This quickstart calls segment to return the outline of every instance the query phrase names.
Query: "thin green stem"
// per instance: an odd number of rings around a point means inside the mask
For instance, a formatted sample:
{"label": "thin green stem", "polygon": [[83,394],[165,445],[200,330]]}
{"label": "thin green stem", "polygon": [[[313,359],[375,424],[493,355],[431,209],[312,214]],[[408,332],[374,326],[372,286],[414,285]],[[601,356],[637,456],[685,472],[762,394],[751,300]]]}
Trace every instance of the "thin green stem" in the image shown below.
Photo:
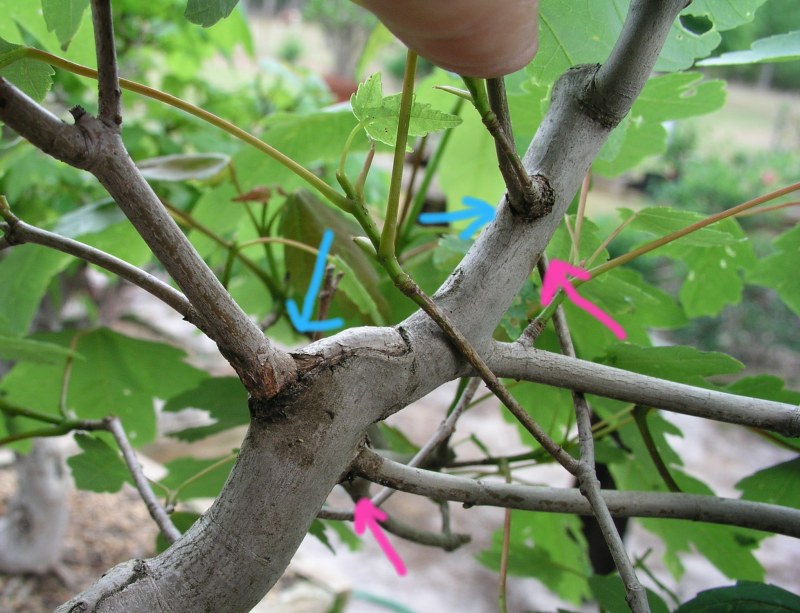
{"label": "thin green stem", "polygon": [[586,205],[591,177],[591,168],[584,178],[581,187],[578,209],[575,222],[573,248],[573,257],[572,262],[575,266],[580,264],[580,243],[585,213]]}
{"label": "thin green stem", "polygon": [[415,52],[408,50],[404,74],[397,133],[389,191],[384,225],[378,250],[379,255],[388,261],[395,259],[395,241],[397,233],[399,206],[402,184],[403,171],[414,91],[414,81],[416,72],[417,56]]}
{"label": "thin green stem", "polygon": [[[442,136],[432,158],[428,161],[423,178],[415,195],[413,203],[401,227],[400,238],[398,245],[398,252],[402,253],[404,248],[408,244],[413,227],[423,208],[430,186],[439,167],[452,136],[453,130],[449,128]],[[464,99],[458,98],[451,112],[454,115],[459,115],[464,103]]]}
{"label": "thin green stem", "polygon": [[[769,193],[710,216],[686,227],[650,242],[628,253],[611,260],[590,270],[592,278],[633,260],[638,257],[712,224],[737,215],[758,205],[778,198],[793,192],[800,190],[800,181],[786,187]],[[576,287],[586,281],[576,280],[572,283]]]}
{"label": "thin green stem", "polygon": [[657,447],[647,422],[647,415],[650,410],[648,407],[636,406],[633,411],[633,417],[648,454],[653,462],[659,474],[670,492],[680,493],[682,491],[672,476]]}
{"label": "thin green stem", "polygon": [[[236,246],[236,250],[241,250],[245,248],[261,244],[281,244],[305,251],[314,255],[318,255],[319,251],[318,249],[295,240],[278,237],[261,237],[259,238],[244,242]],[[333,257],[329,255],[328,259],[333,260]]]}
{"label": "thin green stem", "polygon": [[161,202],[176,221],[196,230],[210,239],[220,246],[229,251],[234,253],[237,259],[258,278],[267,289],[274,300],[279,301],[283,300],[284,296],[283,292],[273,279],[249,258],[242,254],[235,244],[225,239],[206,226],[197,221],[190,215],[184,212],[163,200]]}
{"label": "thin green stem", "polygon": [[0,412],[15,417],[23,417],[55,425],[59,425],[63,423],[63,418],[43,413],[26,408],[17,406],[8,402],[2,398],[0,398]]}
{"label": "thin green stem", "polygon": [[52,426],[48,427],[31,430],[10,435],[6,437],[0,438],[0,447],[23,440],[38,438],[55,437],[62,436],[76,430],[91,431],[107,429],[102,421],[70,420],[64,420]]}
{"label": "thin green stem", "polygon": [[170,495],[167,500],[168,504],[174,504],[181,492],[187,487],[199,479],[220,467],[235,460],[239,453],[232,453],[207,467],[199,471],[181,483]]}
{"label": "thin green stem", "polygon": [[[312,172],[297,162],[263,141],[229,121],[223,119],[212,113],[167,93],[127,79],[118,79],[121,88],[153,99],[188,113],[222,130],[262,152],[287,168],[305,181],[332,203],[348,213],[351,209],[352,202]],[[24,58],[34,59],[85,77],[97,79],[97,71],[36,48],[24,47],[17,56],[11,59],[12,62]]]}

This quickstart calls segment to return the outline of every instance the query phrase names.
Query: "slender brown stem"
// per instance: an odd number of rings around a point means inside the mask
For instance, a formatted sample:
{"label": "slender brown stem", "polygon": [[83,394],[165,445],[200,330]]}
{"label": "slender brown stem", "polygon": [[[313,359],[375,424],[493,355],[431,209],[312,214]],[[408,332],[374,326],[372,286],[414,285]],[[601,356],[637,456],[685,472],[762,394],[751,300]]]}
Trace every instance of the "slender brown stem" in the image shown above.
{"label": "slender brown stem", "polygon": [[107,429],[114,437],[131,474],[135,485],[151,516],[170,545],[180,538],[181,533],[175,526],[164,508],[158,501],[147,479],[144,475],[142,468],[128,439],[119,417],[109,417],[104,420]]}
{"label": "slender brown stem", "polygon": [[112,19],[111,0],[92,0],[91,4],[98,71],[98,99],[99,107],[98,118],[108,126],[118,131],[122,122],[121,105],[121,92],[119,82],[117,61]]}
{"label": "slender brown stem", "polygon": [[[591,422],[591,412],[583,392],[573,391],[572,394],[576,417],[580,449],[580,469],[577,475],[580,491],[589,502],[602,534],[625,586],[627,602],[634,613],[650,613],[649,605],[645,591],[637,576],[606,503],[602,496],[601,486],[596,473],[594,441]],[[563,307],[559,305],[554,312],[553,321],[563,354],[572,358],[576,356]],[[541,277],[544,279],[548,263],[546,255],[542,254],[538,264]]]}

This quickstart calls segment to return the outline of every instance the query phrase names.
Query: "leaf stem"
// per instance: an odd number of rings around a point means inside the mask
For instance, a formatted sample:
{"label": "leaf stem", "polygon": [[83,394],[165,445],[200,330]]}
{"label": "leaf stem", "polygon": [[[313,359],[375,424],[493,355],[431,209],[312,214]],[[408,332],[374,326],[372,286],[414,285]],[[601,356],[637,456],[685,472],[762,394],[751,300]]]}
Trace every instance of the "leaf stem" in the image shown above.
{"label": "leaf stem", "polygon": [[59,425],[63,423],[63,418],[43,413],[9,403],[4,399],[0,397],[0,412],[15,417],[23,417],[55,425]]}
{"label": "leaf stem", "polygon": [[387,261],[395,259],[395,241],[397,230],[399,206],[402,184],[402,179],[414,91],[414,81],[416,72],[417,54],[409,49],[407,53],[402,90],[397,133],[385,220],[378,251],[379,255]]}
{"label": "leaf stem", "polygon": [[[760,204],[773,200],[790,193],[800,190],[800,181],[783,188],[758,197],[718,213],[709,216],[684,228],[652,241],[628,253],[613,259],[588,271],[592,278],[607,271],[629,262],[638,257],[712,224],[742,213]],[[573,286],[577,287],[583,281],[575,279]]]}
{"label": "leaf stem", "polygon": [[[348,213],[351,209],[352,202],[308,169],[270,145],[234,124],[208,111],[165,92],[127,79],[118,79],[121,88],[158,101],[188,113],[224,131],[267,155],[294,173],[313,187],[332,203]],[[17,57],[11,58],[11,62],[24,58],[41,61],[81,76],[97,79],[98,75],[96,70],[70,61],[42,50],[27,46]]]}
{"label": "leaf stem", "polygon": [[[425,173],[418,189],[415,195],[413,203],[402,224],[399,235],[398,252],[402,253],[404,247],[409,241],[413,227],[423,208],[429,189],[453,134],[453,130],[449,129],[444,132],[432,157],[426,166]],[[459,115],[464,103],[463,98],[458,98],[450,114]]]}

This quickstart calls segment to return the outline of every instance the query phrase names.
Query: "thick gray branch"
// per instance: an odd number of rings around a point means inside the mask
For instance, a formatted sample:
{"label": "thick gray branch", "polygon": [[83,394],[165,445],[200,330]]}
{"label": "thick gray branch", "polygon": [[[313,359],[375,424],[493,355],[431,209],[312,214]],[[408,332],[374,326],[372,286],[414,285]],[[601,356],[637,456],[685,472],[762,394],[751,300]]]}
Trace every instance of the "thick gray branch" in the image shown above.
{"label": "thick gray branch", "polygon": [[528,349],[516,343],[496,343],[486,360],[495,373],[503,377],[536,382],[699,417],[730,423],[771,430],[790,437],[800,436],[800,407],[777,402],[746,397],[694,387],[535,349]]}
{"label": "thick gray branch", "polygon": [[[388,460],[369,450],[363,450],[354,464],[357,474],[376,483],[406,492],[428,497],[461,502],[468,506],[483,505],[525,510],[584,515],[592,515],[591,506],[577,489],[569,489],[516,485],[459,477],[410,467]],[[620,517],[643,517],[681,519],[723,524],[755,529],[800,538],[800,510],[770,504],[710,496],[676,493],[603,490],[602,495],[611,513]]]}

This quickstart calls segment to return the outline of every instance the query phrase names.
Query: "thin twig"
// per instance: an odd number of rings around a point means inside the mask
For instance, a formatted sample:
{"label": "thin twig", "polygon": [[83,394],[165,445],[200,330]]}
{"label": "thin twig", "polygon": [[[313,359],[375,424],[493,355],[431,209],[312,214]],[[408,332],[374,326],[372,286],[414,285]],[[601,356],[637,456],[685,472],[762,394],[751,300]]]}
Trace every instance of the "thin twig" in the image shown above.
{"label": "thin twig", "polygon": [[[468,506],[489,506],[575,515],[594,515],[591,505],[576,488],[534,487],[461,477],[406,466],[383,457],[372,450],[363,448],[351,467],[357,475],[376,483],[409,493],[436,499],[446,492],[450,501],[463,503]],[[800,538],[800,510],[776,505],[714,496],[663,492],[602,490],[602,496],[612,514],[619,517],[647,517],[691,520],[743,527]]]}
{"label": "thin twig", "polygon": [[672,476],[666,464],[660,454],[657,448],[651,432],[647,423],[647,418],[650,408],[640,405],[636,405],[633,411],[634,421],[641,436],[648,454],[669,491],[674,492],[681,492],[682,490]]}
{"label": "thin twig", "polygon": [[147,479],[144,474],[119,418],[115,416],[104,419],[107,429],[114,437],[131,474],[135,485],[147,508],[149,513],[160,529],[166,540],[171,544],[178,540],[181,534],[157,499]]}
{"label": "thin twig", "polygon": [[396,270],[389,270],[395,284],[403,293],[416,302],[429,317],[437,324],[486,384],[489,389],[496,395],[512,414],[537,441],[545,449],[565,468],[574,476],[579,468],[578,462],[555,442],[533,418],[526,412],[487,365],[481,356],[477,353],[468,340],[452,323],[450,319],[440,307],[434,303],[404,271],[400,270],[398,265]]}
{"label": "thin twig", "polygon": [[417,176],[421,167],[429,135],[425,135],[419,140],[412,159],[411,173],[407,182],[406,191],[400,211],[398,221],[398,231],[396,237],[396,250],[399,250],[400,244],[402,237],[402,229],[405,225],[408,216],[412,208],[412,204]]}
{"label": "thin twig", "polygon": [[[171,307],[190,322],[196,323],[195,311],[183,294],[166,283],[144,271],[112,255],[82,243],[30,225],[22,221],[1,206],[0,202],[0,213],[7,221],[6,240],[12,245],[30,243],[46,247],[69,254],[100,267],[141,288]],[[4,197],[0,196],[0,200],[4,201]]]}
{"label": "thin twig", "polygon": [[98,118],[110,127],[119,132],[122,121],[121,108],[121,92],[119,82],[111,6],[111,0],[92,0],[91,4],[98,69]]}
{"label": "thin twig", "polygon": [[[650,610],[646,593],[637,576],[625,549],[624,544],[606,504],[602,497],[600,483],[596,473],[594,442],[591,420],[591,413],[584,394],[577,391],[572,391],[573,402],[575,410],[580,449],[580,470],[577,475],[580,490],[589,502],[609,550],[625,586],[628,605],[634,613],[649,613]],[[563,306],[558,306],[554,312],[553,322],[563,354],[572,358],[576,357]],[[543,254],[538,263],[540,275],[544,279],[548,263],[547,257]]]}
{"label": "thin twig", "polygon": [[[424,463],[431,453],[450,437],[454,431],[458,420],[470,403],[481,382],[480,378],[475,377],[471,379],[461,396],[454,410],[440,424],[436,431],[408,463],[409,467],[417,467]],[[384,489],[372,497],[372,503],[376,506],[380,506],[393,495],[394,491],[388,488]]]}
{"label": "thin twig", "polygon": [[[319,301],[318,318],[321,322],[326,319],[334,296],[338,286],[343,276],[343,273],[335,274],[335,267],[329,264],[326,268],[322,288],[319,294]],[[322,331],[315,331],[311,337],[312,342],[319,340],[322,336]]]}
{"label": "thin twig", "polygon": [[[499,606],[499,613],[507,613],[507,581],[510,543],[510,539],[512,515],[512,509],[506,509],[504,514],[502,547],[501,552],[501,560],[499,572],[498,602]],[[511,484],[511,472],[507,463],[501,464],[501,469],[505,474],[507,484]]]}
{"label": "thin twig", "polygon": [[588,193],[591,180],[591,169],[585,176],[581,186],[578,209],[575,224],[573,244],[573,254],[572,263],[580,266],[580,243]]}

